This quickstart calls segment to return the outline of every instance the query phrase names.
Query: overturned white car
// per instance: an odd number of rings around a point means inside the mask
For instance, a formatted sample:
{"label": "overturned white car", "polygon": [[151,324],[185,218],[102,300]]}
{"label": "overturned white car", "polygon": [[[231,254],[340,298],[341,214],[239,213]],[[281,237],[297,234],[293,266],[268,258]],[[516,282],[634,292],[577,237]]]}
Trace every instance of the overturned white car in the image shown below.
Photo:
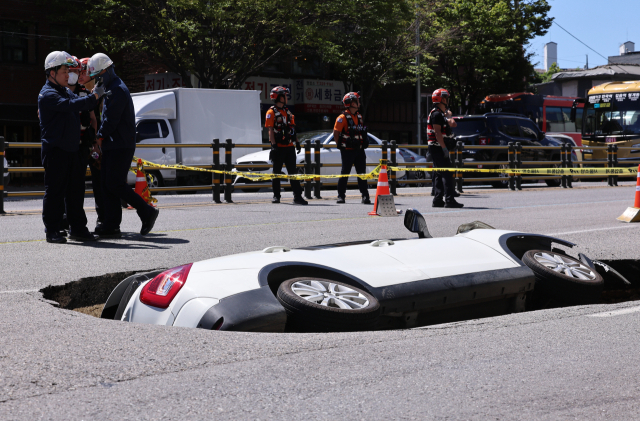
{"label": "overturned white car", "polygon": [[371,330],[410,327],[522,311],[549,298],[574,303],[591,302],[599,297],[604,281],[587,257],[580,254],[580,260],[569,257],[561,250],[553,247],[553,242],[570,248],[573,244],[563,240],[536,234],[498,230],[480,222],[461,225],[453,237],[431,238],[422,215],[409,208],[405,216],[405,226],[420,238],[395,240],[384,239],[289,249],[281,246],[268,247],[261,251],[214,258],[166,270],[131,276],[120,283],[108,298],[101,317],[131,322],[221,330],[276,332],[291,331],[302,332]]}

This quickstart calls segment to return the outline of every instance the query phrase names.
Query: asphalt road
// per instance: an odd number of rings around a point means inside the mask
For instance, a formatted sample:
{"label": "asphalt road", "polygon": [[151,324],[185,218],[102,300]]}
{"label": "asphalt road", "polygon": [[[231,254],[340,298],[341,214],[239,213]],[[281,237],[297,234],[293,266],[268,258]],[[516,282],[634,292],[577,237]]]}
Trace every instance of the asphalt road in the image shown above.
{"label": "asphalt road", "polygon": [[[45,243],[38,200],[7,201],[8,216],[0,216],[0,335],[0,419],[322,419],[457,419],[614,420],[637,419],[640,409],[639,356],[640,302],[546,310],[403,331],[320,334],[264,334],[221,332],[141,325],[103,320],[55,307],[41,298],[40,288],[112,272],[169,267],[198,260],[277,245],[294,247],[353,240],[412,237],[403,227],[402,218],[373,218],[366,215],[372,206],[361,205],[357,196],[349,196],[346,205],[335,205],[335,192],[323,192],[327,200],[312,200],[307,208],[290,205],[290,195],[279,205],[269,204],[270,194],[234,194],[235,204],[212,205],[208,195],[159,196],[161,213],[153,233],[143,238],[136,233],[141,226],[134,211],[125,211],[122,227],[127,237],[88,245],[74,243],[55,245]],[[630,183],[614,188],[577,185],[574,189],[525,188],[522,192],[471,189],[459,199],[465,204],[464,210],[431,209],[427,189],[404,189],[395,201],[399,208],[414,207],[423,212],[433,236],[453,236],[459,224],[479,220],[498,228],[550,234],[579,244],[571,253],[583,252],[593,258],[638,258],[639,225],[624,224],[614,219],[633,203],[634,188]],[[90,224],[95,223],[95,212],[88,210]]]}

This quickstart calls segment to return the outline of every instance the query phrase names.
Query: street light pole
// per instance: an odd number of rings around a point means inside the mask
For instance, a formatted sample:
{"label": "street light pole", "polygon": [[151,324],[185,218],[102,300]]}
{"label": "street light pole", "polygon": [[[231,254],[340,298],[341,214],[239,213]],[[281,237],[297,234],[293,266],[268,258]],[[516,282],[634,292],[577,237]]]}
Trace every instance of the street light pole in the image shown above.
{"label": "street light pole", "polygon": [[419,41],[419,24],[420,22],[417,15],[416,17],[416,45],[418,48],[416,54],[416,116],[417,144],[422,146],[421,131],[421,92],[420,85],[419,62]]}

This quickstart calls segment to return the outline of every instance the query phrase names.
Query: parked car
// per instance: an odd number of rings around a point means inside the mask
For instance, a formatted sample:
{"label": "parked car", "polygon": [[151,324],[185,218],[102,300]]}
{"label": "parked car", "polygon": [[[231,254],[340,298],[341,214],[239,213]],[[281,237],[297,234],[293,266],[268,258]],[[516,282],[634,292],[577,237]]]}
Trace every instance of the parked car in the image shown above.
{"label": "parked car", "polygon": [[7,171],[9,167],[8,160],[7,162],[6,157],[3,157],[4,161],[4,168],[6,169],[3,175],[3,182],[4,186],[7,186],[9,184],[10,178],[10,173]]}
{"label": "parked car", "polygon": [[[425,180],[426,178],[430,178],[425,171],[406,171],[405,175],[401,178],[398,179],[398,186],[401,187],[411,186],[418,187],[423,187],[427,185],[427,183],[404,183],[403,180]],[[421,164],[418,166],[430,167],[430,165],[425,157],[418,154],[409,149],[403,148],[399,148],[398,153],[402,155],[405,163],[416,163]]]}
{"label": "parked car", "polygon": [[[248,154],[241,157],[236,160],[236,165],[273,165],[269,157],[270,150],[264,150],[262,151]],[[320,140],[321,144],[325,145],[334,144],[333,131],[311,131],[298,134],[299,141],[302,143],[309,139],[313,145],[316,140]],[[320,152],[322,164],[341,164],[341,156],[340,152],[336,147],[330,148],[321,148]],[[379,148],[369,148],[365,150],[367,158],[367,172],[371,171],[378,165],[379,161],[382,157],[382,150]],[[331,174],[340,174],[341,167],[336,166],[334,167],[322,167],[320,173],[328,175]],[[369,145],[382,145],[382,141],[374,135],[368,134]],[[242,177],[236,177],[234,181],[234,185],[243,184],[252,184],[252,181]],[[272,173],[272,168],[257,168],[249,168],[249,172],[257,172]],[[304,149],[297,155],[297,163],[300,164],[304,163],[305,155]],[[404,159],[401,154],[397,154],[397,163],[403,163]],[[396,177],[403,177],[406,173],[403,171],[396,173]],[[303,168],[298,168],[299,173],[303,173]],[[356,181],[354,176],[349,181]],[[247,169],[240,169],[239,171],[247,171]]]}
{"label": "parked car", "polygon": [[124,280],[112,291],[101,314],[102,318],[139,323],[220,330],[275,332],[349,331],[400,328],[523,311],[549,299],[574,304],[595,302],[599,297],[604,283],[592,261],[582,254],[577,260],[554,248],[553,243],[572,248],[574,243],[544,235],[494,229],[479,221],[461,225],[453,237],[432,238],[422,214],[410,208],[405,213],[405,226],[420,238],[399,240],[379,239],[290,249],[284,246],[271,246],[259,251],[220,257],[130,277]]}
{"label": "parked car", "polygon": [[[473,115],[455,116],[457,127],[452,129],[456,142],[461,141],[466,145],[493,146],[506,146],[511,142],[515,143],[519,142],[523,147],[530,146],[560,146],[564,141],[545,135],[532,120],[519,114],[503,113],[487,113],[482,115]],[[505,164],[492,166],[480,164],[485,168],[507,168],[508,151],[503,149],[483,149],[479,150],[463,150],[463,159],[467,162],[504,161]],[[520,157],[523,162],[537,162],[532,165],[523,165],[524,168],[531,167],[559,167],[558,164],[544,164],[549,161],[560,161],[560,150],[543,150],[523,149]],[[505,188],[508,183],[508,175],[501,175],[505,181],[491,182],[495,188]],[[544,180],[548,186],[556,187],[560,185],[560,179]],[[465,175],[465,178],[470,178],[478,175],[473,174]],[[578,160],[575,154],[573,159]]]}

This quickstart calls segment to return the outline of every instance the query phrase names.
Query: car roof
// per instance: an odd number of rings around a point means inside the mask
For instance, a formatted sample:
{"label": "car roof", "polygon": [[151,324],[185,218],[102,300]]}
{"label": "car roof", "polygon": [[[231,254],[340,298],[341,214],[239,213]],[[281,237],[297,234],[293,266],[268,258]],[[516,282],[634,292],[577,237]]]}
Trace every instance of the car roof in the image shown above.
{"label": "car roof", "polygon": [[481,114],[467,115],[463,115],[453,116],[454,119],[481,119],[489,117],[501,117],[499,116],[531,120],[526,116],[521,114],[511,113],[505,113],[502,112],[498,113],[489,113]]}
{"label": "car roof", "polygon": [[[298,133],[298,137],[300,141],[304,141],[309,140],[315,141],[317,139],[321,140],[321,143],[330,143],[333,138],[333,131],[322,130],[313,131],[303,132]],[[368,135],[372,138],[377,142],[381,144],[382,140],[373,135],[369,133]]]}

